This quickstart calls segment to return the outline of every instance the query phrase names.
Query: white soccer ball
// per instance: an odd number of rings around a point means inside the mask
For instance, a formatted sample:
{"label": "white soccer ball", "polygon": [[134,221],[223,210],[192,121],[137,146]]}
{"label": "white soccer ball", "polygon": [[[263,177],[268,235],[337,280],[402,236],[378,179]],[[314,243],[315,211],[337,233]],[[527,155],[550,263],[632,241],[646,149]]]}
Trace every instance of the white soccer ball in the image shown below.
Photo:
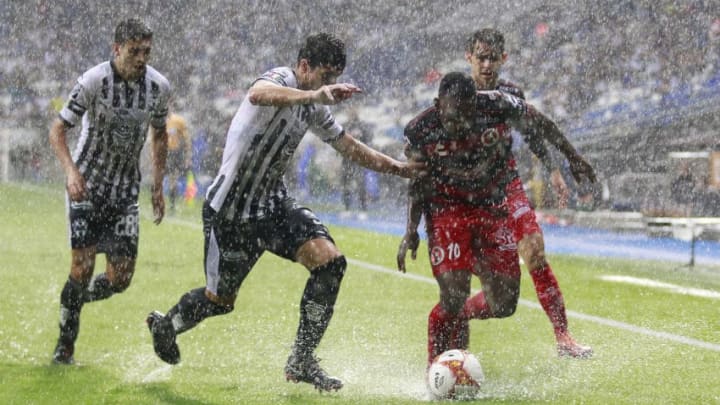
{"label": "white soccer ball", "polygon": [[481,386],[484,380],[484,374],[479,361],[474,355],[464,350],[453,349],[445,352],[435,358],[428,370],[427,377],[427,383],[428,389],[433,399],[473,399],[479,394]]}

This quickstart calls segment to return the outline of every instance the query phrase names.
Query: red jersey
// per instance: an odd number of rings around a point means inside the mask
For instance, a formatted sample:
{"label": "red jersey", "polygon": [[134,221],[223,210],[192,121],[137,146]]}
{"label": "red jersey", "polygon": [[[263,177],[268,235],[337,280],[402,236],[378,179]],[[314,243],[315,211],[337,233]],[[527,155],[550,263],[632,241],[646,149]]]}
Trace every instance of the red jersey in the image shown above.
{"label": "red jersey", "polygon": [[[529,118],[532,111],[523,100],[505,92],[495,91],[479,91],[477,95],[477,111],[469,134],[454,135],[443,129],[437,109],[433,106],[425,110],[409,123],[405,128],[406,150],[407,155],[419,155],[427,161],[429,166],[432,195],[429,202],[434,206],[443,207],[457,204],[475,206],[490,206],[500,204],[505,198],[505,188],[517,175],[512,159],[512,138],[509,129],[514,123],[524,118]],[[473,171],[481,174],[470,180],[447,175],[445,168],[454,171]]]}

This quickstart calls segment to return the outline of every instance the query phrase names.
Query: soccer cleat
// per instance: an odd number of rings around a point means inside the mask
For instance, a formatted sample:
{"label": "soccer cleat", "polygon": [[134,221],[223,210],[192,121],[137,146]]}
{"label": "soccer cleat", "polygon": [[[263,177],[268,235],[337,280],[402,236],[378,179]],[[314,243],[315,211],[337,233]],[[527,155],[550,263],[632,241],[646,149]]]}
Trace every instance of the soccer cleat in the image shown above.
{"label": "soccer cleat", "polygon": [[303,382],[311,384],[320,391],[325,391],[338,390],[343,387],[342,381],[334,377],[330,377],[318,364],[318,359],[311,355],[302,357],[292,353],[288,360],[285,370],[286,380],[294,382]]}
{"label": "soccer cleat", "polygon": [[65,343],[61,340],[59,340],[54,351],[52,362],[55,364],[66,365],[70,365],[74,364],[74,360],[73,356],[74,352],[74,343]]}
{"label": "soccer cleat", "polygon": [[180,359],[180,355],[179,348],[175,341],[176,335],[175,331],[170,321],[161,313],[157,311],[153,311],[147,317],[146,322],[152,335],[154,350],[158,357],[165,362],[173,365],[179,363]]}
{"label": "soccer cleat", "polygon": [[558,356],[579,359],[588,359],[592,357],[593,351],[591,347],[578,344],[569,334],[565,333],[566,334],[559,335],[557,341],[557,346]]}

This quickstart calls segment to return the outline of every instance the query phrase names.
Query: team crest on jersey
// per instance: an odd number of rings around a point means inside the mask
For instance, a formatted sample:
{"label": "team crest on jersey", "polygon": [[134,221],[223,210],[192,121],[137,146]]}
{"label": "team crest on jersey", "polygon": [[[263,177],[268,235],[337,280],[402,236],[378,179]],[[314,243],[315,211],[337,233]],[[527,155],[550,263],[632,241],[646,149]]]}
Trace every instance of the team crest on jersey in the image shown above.
{"label": "team crest on jersey", "polygon": [[84,219],[81,218],[77,218],[71,221],[71,232],[72,238],[84,238],[88,231],[89,226],[88,222]]}
{"label": "team crest on jersey", "polygon": [[484,146],[491,146],[497,144],[500,139],[500,135],[496,128],[488,128],[481,136],[481,141]]}
{"label": "team crest on jersey", "polygon": [[113,148],[116,152],[123,153],[130,153],[134,137],[139,133],[140,124],[135,120],[127,110],[122,109],[117,111],[115,116],[111,120],[109,124],[109,129],[110,133],[113,138]]}
{"label": "team crest on jersey", "polygon": [[430,254],[430,259],[432,266],[436,266],[443,262],[445,258],[445,252],[443,248],[436,246],[431,249]]}

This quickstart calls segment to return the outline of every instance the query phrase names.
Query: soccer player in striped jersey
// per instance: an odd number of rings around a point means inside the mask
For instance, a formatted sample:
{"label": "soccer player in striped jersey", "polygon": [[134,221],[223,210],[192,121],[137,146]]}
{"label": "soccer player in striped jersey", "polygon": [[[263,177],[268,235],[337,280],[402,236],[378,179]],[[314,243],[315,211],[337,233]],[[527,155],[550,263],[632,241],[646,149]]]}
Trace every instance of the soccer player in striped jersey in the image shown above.
{"label": "soccer player in striped jersey", "polygon": [[[168,79],[147,64],[151,52],[153,31],[139,19],[126,19],[115,27],[112,60],[99,64],[81,75],[71,92],[67,103],[51,125],[49,140],[66,175],[67,209],[72,260],[70,274],[60,295],[60,334],[53,357],[54,363],[73,364],[74,345],[78,335],[81,309],[85,303],[107,298],[128,288],[135,270],[139,228],[138,196],[140,191],[140,153],[149,131],[151,137],[153,157],[152,202],[156,224],[160,223],[164,214],[164,200],[162,187],[167,149],[166,118],[171,89]],[[81,122],[82,126],[74,154],[69,153],[67,132]],[[106,253],[107,262],[106,271],[93,278],[96,253]]]}
{"label": "soccer player in striped jersey", "polygon": [[150,312],[147,320],[156,354],[165,362],[176,365],[181,359],[175,336],[191,329],[207,317],[226,314],[232,311],[241,284],[262,254],[267,251],[304,266],[310,273],[300,303],[300,318],[295,341],[285,369],[288,381],[309,383],[323,392],[342,388],[341,380],[329,376],[319,365],[314,353],[330,321],[346,266],[346,259],[336,246],[328,230],[311,210],[300,205],[288,194],[283,178],[298,145],[308,129],[343,155],[368,169],[414,178],[422,173],[425,164],[400,162],[370,148],[347,134],[335,120],[328,106],[350,98],[361,90],[352,84],[335,82],[346,66],[345,44],[332,35],[321,33],[307,37],[299,52],[295,66],[275,68],[262,74],[249,89],[229,128],[221,166],[207,193],[203,209],[205,248],[205,286],[189,291],[164,315],[157,311]]}
{"label": "soccer player in striped jersey", "polygon": [[[529,271],[540,303],[552,324],[557,344],[557,352],[561,357],[584,358],[592,357],[592,348],[579,344],[574,340],[569,331],[564,299],[557,280],[550,265],[546,260],[543,234],[533,209],[524,190],[521,178],[517,176],[506,186],[510,210],[509,214],[518,246],[518,251]],[[512,83],[499,78],[500,69],[506,61],[508,56],[504,48],[504,35],[496,29],[483,29],[475,32],[466,40],[465,57],[471,66],[471,74],[479,90],[499,90],[524,99],[523,91]],[[530,125],[522,133],[530,148],[540,159],[544,166],[550,173],[551,183],[562,201],[567,199],[567,188],[556,161],[552,159],[544,145],[544,139],[554,146],[567,158],[575,180],[579,182],[584,180],[595,181],[593,168],[579,155],[563,134],[553,137],[544,137],[551,133],[538,125]],[[509,156],[510,164],[515,165],[514,156]]]}

